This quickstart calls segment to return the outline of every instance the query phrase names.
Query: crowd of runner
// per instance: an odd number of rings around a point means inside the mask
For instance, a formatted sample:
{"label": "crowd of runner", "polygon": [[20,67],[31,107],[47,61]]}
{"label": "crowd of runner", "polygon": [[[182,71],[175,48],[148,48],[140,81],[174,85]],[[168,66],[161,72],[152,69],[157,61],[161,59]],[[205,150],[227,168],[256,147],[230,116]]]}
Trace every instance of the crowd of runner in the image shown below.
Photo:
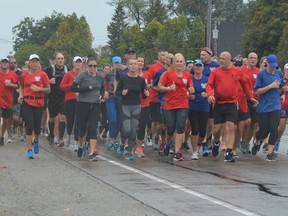
{"label": "crowd of runner", "polygon": [[199,59],[188,60],[180,53],[173,54],[166,51],[159,51],[157,60],[148,66],[143,56],[137,54],[133,48],[128,49],[123,60],[120,56],[114,56],[111,62],[100,66],[94,56],[82,57],[76,55],[73,59],[73,66],[70,70],[65,64],[65,59],[63,53],[57,53],[51,60],[51,65],[45,68],[40,65],[40,57],[36,54],[31,54],[23,67],[19,70],[15,57],[2,58],[0,70],[0,113],[2,118],[0,134],[0,146],[11,142],[18,136],[21,141],[25,141],[27,146],[27,158],[32,159],[39,153],[39,135],[46,135],[50,146],[72,148],[79,158],[88,155],[90,161],[96,161],[99,154],[97,143],[98,138],[106,142],[107,151],[113,151],[129,160],[133,160],[135,155],[141,158],[145,158],[145,149],[150,147],[158,151],[159,157],[172,155],[174,161],[183,161],[182,151],[191,150],[191,160],[198,160],[200,154],[204,157],[212,156],[217,157],[222,150],[225,162],[234,162],[239,153],[256,155],[260,150],[267,152],[266,161],[276,161],[281,137],[285,129],[288,112],[288,62],[283,68],[279,66],[277,56],[273,54],[263,57],[259,61],[256,53],[252,52],[245,58],[238,56],[233,59],[229,51],[222,52],[218,58],[214,57],[213,51],[206,47],[200,51]]}

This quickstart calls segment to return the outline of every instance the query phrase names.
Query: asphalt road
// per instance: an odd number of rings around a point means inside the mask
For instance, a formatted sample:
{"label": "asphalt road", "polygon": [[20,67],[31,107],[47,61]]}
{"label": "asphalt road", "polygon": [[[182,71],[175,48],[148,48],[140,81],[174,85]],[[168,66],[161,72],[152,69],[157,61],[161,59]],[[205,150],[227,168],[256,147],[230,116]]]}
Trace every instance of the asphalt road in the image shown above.
{"label": "asphalt road", "polygon": [[283,137],[280,147],[280,151],[276,162],[265,162],[266,153],[260,152],[255,156],[239,154],[240,158],[234,163],[224,163],[222,153],[217,159],[210,156],[206,158],[199,157],[198,161],[190,161],[191,151],[184,152],[185,162],[173,162],[172,157],[159,157],[156,151],[151,149],[146,149],[146,158],[142,159],[136,157],[134,161],[128,161],[124,158],[117,157],[115,152],[107,151],[103,142],[99,142],[100,160],[96,162],[89,162],[86,157],[78,159],[71,148],[51,148],[45,138],[41,139],[40,153],[32,160],[26,159],[26,151],[25,144],[17,140],[0,148],[0,216],[34,216],[60,216],[64,215],[74,216],[99,215],[104,216],[149,215],[196,215],[211,216],[270,215],[288,215],[287,209],[288,197],[288,158],[286,154],[288,146],[288,137]]}

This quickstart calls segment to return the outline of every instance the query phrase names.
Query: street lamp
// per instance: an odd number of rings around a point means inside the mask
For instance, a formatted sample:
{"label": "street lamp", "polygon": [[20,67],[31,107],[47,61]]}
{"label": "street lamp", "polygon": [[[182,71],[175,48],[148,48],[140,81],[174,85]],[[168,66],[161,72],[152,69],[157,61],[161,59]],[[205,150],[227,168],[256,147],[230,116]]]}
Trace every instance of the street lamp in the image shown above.
{"label": "street lamp", "polygon": [[207,17],[207,21],[206,36],[206,47],[209,47],[210,49],[211,45],[211,27],[212,11],[212,0],[208,0],[208,4]]}
{"label": "street lamp", "polygon": [[216,57],[217,55],[217,42],[219,30],[217,28],[217,23],[215,20],[214,30],[213,28],[212,34],[213,32],[214,46],[214,51]]}

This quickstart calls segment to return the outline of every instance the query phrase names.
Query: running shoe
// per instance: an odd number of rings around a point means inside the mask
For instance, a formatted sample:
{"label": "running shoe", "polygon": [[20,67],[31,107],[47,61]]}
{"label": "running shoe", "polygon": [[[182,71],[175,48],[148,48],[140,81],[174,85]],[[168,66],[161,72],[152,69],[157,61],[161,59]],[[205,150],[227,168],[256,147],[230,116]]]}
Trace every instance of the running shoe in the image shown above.
{"label": "running shoe", "polygon": [[145,141],[146,146],[149,147],[153,146],[153,144],[152,139],[148,136],[146,136]]}
{"label": "running shoe", "polygon": [[69,147],[71,144],[71,135],[67,135],[67,136],[65,140],[65,147]]}
{"label": "running shoe", "polygon": [[279,150],[280,142],[278,140],[275,144],[274,149],[274,151],[278,152]]}
{"label": "running shoe", "polygon": [[240,141],[239,144],[239,148],[241,153],[243,154],[247,154],[246,144],[242,141]]}
{"label": "running shoe", "polygon": [[32,149],[29,149],[27,152],[27,158],[29,159],[33,159],[34,158]]}
{"label": "running shoe", "polygon": [[182,156],[182,153],[178,152],[174,154],[173,160],[176,161],[183,161],[184,160]]}
{"label": "running shoe", "polygon": [[219,144],[220,146],[219,142],[217,143],[218,142],[213,142],[213,144],[212,153],[213,157],[217,157],[219,154]]}
{"label": "running shoe", "polygon": [[107,150],[111,151],[115,150],[114,143],[113,141],[109,141],[107,145]]}
{"label": "running shoe", "polygon": [[134,155],[129,151],[128,150],[125,154],[126,159],[129,160],[134,160]]}
{"label": "running shoe", "polygon": [[224,161],[229,163],[230,162],[235,162],[232,151],[231,150],[229,151],[230,150],[226,151],[224,159]]}
{"label": "running shoe", "polygon": [[83,155],[83,146],[82,149],[79,145],[77,152],[77,155],[80,159]]}
{"label": "running shoe", "polygon": [[193,151],[191,158],[191,160],[198,160],[198,151]]}
{"label": "running shoe", "polygon": [[39,141],[38,140],[36,141],[34,137],[32,141],[32,142],[34,153],[37,154],[39,153]]}
{"label": "running shoe", "polygon": [[98,159],[98,157],[96,157],[100,154],[99,153],[97,150],[95,151],[94,152],[89,154],[89,161],[97,161]]}
{"label": "running shoe", "polygon": [[144,158],[145,157],[144,150],[142,147],[137,147],[135,151],[135,155],[136,153],[139,158]]}
{"label": "running shoe", "polygon": [[251,154],[250,148],[250,144],[248,143],[249,144],[245,144],[246,152],[246,154]]}
{"label": "running shoe", "polygon": [[76,152],[77,152],[79,147],[78,146],[77,144],[74,144],[73,151]]}
{"label": "running shoe", "polygon": [[276,161],[276,158],[274,154],[270,154],[268,153],[266,157],[266,161],[272,162]]}
{"label": "running shoe", "polygon": [[170,145],[166,144],[165,143],[163,150],[164,157],[165,156],[169,156],[170,152]]}
{"label": "running shoe", "polygon": [[8,136],[8,138],[6,142],[8,144],[12,143],[12,137],[10,136]]}
{"label": "running shoe", "polygon": [[117,149],[117,153],[119,156],[123,156],[124,152],[124,145],[122,144],[120,144]]}
{"label": "running shoe", "polygon": [[262,148],[263,153],[264,152],[268,152],[268,143],[264,143],[263,147]]}
{"label": "running shoe", "polygon": [[156,150],[160,149],[159,148],[159,137],[156,136],[154,139],[153,145],[153,149]]}
{"label": "running shoe", "polygon": [[256,155],[259,150],[260,150],[262,142],[258,143],[257,145],[256,141],[253,145],[252,150],[251,148],[252,152],[252,155]]}
{"label": "running shoe", "polygon": [[60,140],[58,140],[57,144],[58,142],[57,147],[61,148],[64,147],[64,140],[62,139]]}
{"label": "running shoe", "polygon": [[202,155],[203,157],[207,157],[209,154],[209,148],[207,143],[202,143]]}
{"label": "running shoe", "polygon": [[187,150],[191,149],[190,148],[188,144],[189,143],[185,141],[184,143],[183,141],[182,148],[182,149]]}

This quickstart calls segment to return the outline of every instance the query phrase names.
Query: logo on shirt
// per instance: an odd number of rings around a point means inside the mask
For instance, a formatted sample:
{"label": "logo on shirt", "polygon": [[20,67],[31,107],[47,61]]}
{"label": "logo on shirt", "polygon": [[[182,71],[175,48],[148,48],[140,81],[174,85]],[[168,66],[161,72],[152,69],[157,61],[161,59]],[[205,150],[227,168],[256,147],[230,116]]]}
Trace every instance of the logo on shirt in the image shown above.
{"label": "logo on shirt", "polygon": [[210,67],[210,72],[212,72],[215,68],[216,67]]}
{"label": "logo on shirt", "polygon": [[11,83],[11,80],[7,80],[7,79],[3,82],[6,83]]}
{"label": "logo on shirt", "polygon": [[184,85],[185,84],[186,85],[188,81],[186,78],[183,78],[182,80]]}
{"label": "logo on shirt", "polygon": [[39,76],[35,76],[35,81],[39,82],[41,79],[41,77]]}
{"label": "logo on shirt", "polygon": [[257,79],[257,74],[253,74],[253,78],[256,79]]}
{"label": "logo on shirt", "polygon": [[201,85],[202,89],[206,89],[206,87],[207,83],[201,83]]}

